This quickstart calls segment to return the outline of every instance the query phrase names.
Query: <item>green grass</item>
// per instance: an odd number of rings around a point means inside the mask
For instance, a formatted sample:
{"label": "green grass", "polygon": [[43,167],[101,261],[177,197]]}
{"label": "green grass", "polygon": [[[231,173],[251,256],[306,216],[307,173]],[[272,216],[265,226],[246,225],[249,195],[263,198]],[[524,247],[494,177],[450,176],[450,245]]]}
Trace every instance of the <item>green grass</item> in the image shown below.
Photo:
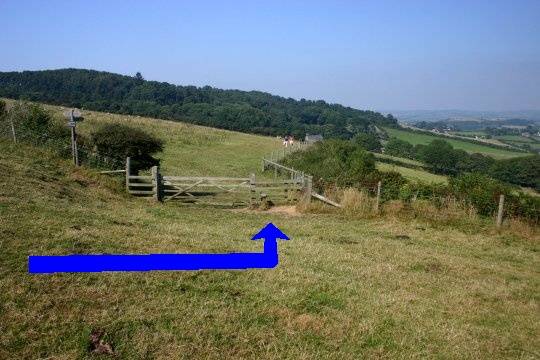
{"label": "green grass", "polygon": [[450,143],[455,149],[462,149],[470,153],[480,153],[500,159],[522,156],[526,156],[528,154],[486,146],[482,145],[441,136],[434,136],[403,130],[391,128],[384,128],[390,136],[407,141],[414,145],[419,144],[427,144],[436,139],[442,139]]}
{"label": "green grass", "polygon": [[[0,140],[0,358],[98,358],[88,352],[89,334],[94,329],[104,330],[119,359],[218,359],[241,358],[249,359],[476,358],[534,358],[540,346],[539,281],[540,249],[537,231],[513,231],[509,225],[498,232],[484,222],[471,226],[445,226],[416,218],[404,220],[391,215],[366,219],[353,218],[337,211],[324,214],[294,214],[184,206],[173,202],[161,204],[123,194],[121,177],[100,176],[85,168],[76,169],[47,151]],[[274,270],[32,275],[27,272],[27,255],[36,254],[109,253],[207,253],[262,251],[262,244],[248,239],[270,220],[291,237],[291,241],[280,243],[280,265]],[[166,136],[165,168],[178,174],[243,175],[259,168],[260,155],[275,146],[273,139],[151,120],[91,113],[80,127],[82,133],[104,121],[125,121]]]}
{"label": "green grass", "polygon": [[447,178],[444,176],[433,174],[423,170],[413,169],[401,166],[385,163],[377,162],[376,165],[377,169],[381,171],[395,171],[403,175],[406,179],[414,181],[418,181],[430,183],[448,183]]}
{"label": "green grass", "polygon": [[[391,357],[410,358],[531,358],[540,345],[538,304],[540,251],[537,242],[506,233],[474,229],[440,228],[415,220],[403,222],[392,218],[353,219],[337,214],[288,216],[275,213],[240,211],[161,204],[116,193],[114,181],[84,169],[79,170],[45,151],[1,141],[0,146],[0,297],[0,358],[94,358],[88,352],[88,336],[93,329],[103,329],[119,358],[250,358],[254,359],[311,358],[347,359]],[[263,245],[248,238],[270,220],[282,228],[293,240],[280,243],[280,264],[275,270],[33,275],[27,273],[27,255],[35,254],[108,253],[182,253],[242,251],[260,251]]]}
{"label": "green grass", "polygon": [[[377,153],[373,153],[376,158],[380,160],[376,164],[377,169],[381,171],[394,171],[399,173],[409,180],[430,183],[440,183],[445,184],[449,182],[445,176],[434,174],[420,168],[413,168],[416,167],[424,167],[423,163],[415,160],[383,154]],[[388,160],[399,163],[400,165],[393,163],[384,162],[384,160]]]}
{"label": "green grass", "polygon": [[[121,123],[140,128],[157,136],[165,141],[165,149],[163,153],[158,155],[162,160],[162,172],[167,175],[186,176],[233,176],[248,177],[251,172],[261,176],[261,158],[272,151],[282,147],[281,141],[276,138],[245,134],[183,123],[142,117],[111,114],[89,111],[84,111],[85,120],[78,125],[78,130],[83,134],[87,135],[93,130],[106,123]],[[57,115],[58,120],[62,118],[63,108],[55,106],[45,105],[45,107]]]}
{"label": "green grass", "polygon": [[381,159],[386,159],[398,162],[415,166],[423,167],[424,165],[422,162],[414,160],[401,157],[398,157],[385,154],[377,153],[373,153],[376,158]]}
{"label": "green grass", "polygon": [[501,140],[512,142],[525,143],[530,143],[535,141],[533,139],[517,135],[505,135],[503,136],[497,136],[494,138]]}
{"label": "green grass", "polygon": [[451,131],[450,133],[457,135],[464,136],[484,136],[488,134],[484,131],[480,130],[474,130],[472,131]]}

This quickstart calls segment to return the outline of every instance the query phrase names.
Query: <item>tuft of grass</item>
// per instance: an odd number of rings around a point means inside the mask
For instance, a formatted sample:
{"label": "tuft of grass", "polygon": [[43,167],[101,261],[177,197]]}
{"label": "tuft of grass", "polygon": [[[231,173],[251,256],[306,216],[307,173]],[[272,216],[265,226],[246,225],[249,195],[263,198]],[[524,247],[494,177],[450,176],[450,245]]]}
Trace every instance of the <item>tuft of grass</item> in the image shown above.
{"label": "tuft of grass", "polygon": [[371,197],[364,191],[359,191],[353,188],[348,188],[343,191],[341,203],[343,210],[346,214],[351,215],[362,217],[372,216],[374,213],[375,200]]}

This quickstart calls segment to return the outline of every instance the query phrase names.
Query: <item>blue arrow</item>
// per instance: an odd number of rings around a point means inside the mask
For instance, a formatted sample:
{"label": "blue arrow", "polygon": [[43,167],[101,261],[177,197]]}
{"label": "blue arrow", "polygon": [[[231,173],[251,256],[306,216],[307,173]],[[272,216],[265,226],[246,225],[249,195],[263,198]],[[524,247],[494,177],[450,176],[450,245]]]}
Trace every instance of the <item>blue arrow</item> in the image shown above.
{"label": "blue arrow", "polygon": [[275,268],[278,263],[277,239],[289,240],[288,236],[271,223],[269,223],[254,236],[252,240],[264,239],[264,251],[260,253],[195,254],[145,254],[139,255],[131,254],[103,255],[72,255],[50,256],[28,256],[29,273],[83,272],[124,271],[193,270],[241,270],[259,268]]}

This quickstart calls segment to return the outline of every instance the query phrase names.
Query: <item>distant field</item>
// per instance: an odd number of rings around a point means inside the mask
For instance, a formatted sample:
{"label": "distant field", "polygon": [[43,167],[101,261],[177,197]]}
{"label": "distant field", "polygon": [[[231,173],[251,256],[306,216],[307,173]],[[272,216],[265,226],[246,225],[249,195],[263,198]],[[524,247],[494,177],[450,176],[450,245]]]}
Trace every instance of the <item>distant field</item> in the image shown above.
{"label": "distant field", "polygon": [[442,139],[450,143],[454,148],[461,149],[471,153],[480,153],[501,159],[504,158],[509,158],[522,156],[526,156],[526,154],[503,149],[493,148],[491,147],[450,138],[442,136],[432,136],[427,134],[423,134],[392,128],[384,128],[390,136],[407,141],[414,145],[419,144],[427,144],[436,139]]}
{"label": "distant field", "polygon": [[381,159],[386,159],[416,166],[423,166],[425,165],[421,162],[415,160],[399,157],[378,153],[373,153],[376,158]]}
{"label": "distant field", "polygon": [[451,133],[456,135],[465,136],[483,136],[487,134],[485,131],[480,130],[476,130],[474,131],[452,131]]}
{"label": "distant field", "polygon": [[534,140],[530,138],[525,137],[516,135],[504,135],[502,136],[496,136],[495,138],[497,139],[504,140],[512,142],[516,142],[529,143],[534,142]]}
{"label": "distant field", "polygon": [[385,163],[377,162],[376,166],[378,170],[383,171],[395,171],[399,173],[409,180],[415,181],[420,181],[430,183],[447,183],[448,181],[446,177],[444,176],[433,174],[423,170],[419,170]]}

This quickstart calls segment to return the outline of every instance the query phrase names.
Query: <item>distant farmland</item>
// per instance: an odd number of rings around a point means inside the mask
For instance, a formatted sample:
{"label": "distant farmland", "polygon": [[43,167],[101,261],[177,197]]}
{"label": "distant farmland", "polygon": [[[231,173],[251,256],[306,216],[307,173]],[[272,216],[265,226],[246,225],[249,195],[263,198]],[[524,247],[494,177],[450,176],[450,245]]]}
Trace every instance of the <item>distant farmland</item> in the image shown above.
{"label": "distant farmland", "polygon": [[522,153],[514,151],[491,147],[480,144],[476,144],[471,142],[463,141],[442,136],[438,136],[413,132],[391,128],[385,128],[386,132],[392,137],[395,137],[401,140],[407,141],[413,145],[420,144],[425,145],[436,139],[442,139],[448,142],[456,149],[462,149],[470,153],[479,153],[491,156],[498,159],[511,158],[513,157],[526,156],[526,153]]}

